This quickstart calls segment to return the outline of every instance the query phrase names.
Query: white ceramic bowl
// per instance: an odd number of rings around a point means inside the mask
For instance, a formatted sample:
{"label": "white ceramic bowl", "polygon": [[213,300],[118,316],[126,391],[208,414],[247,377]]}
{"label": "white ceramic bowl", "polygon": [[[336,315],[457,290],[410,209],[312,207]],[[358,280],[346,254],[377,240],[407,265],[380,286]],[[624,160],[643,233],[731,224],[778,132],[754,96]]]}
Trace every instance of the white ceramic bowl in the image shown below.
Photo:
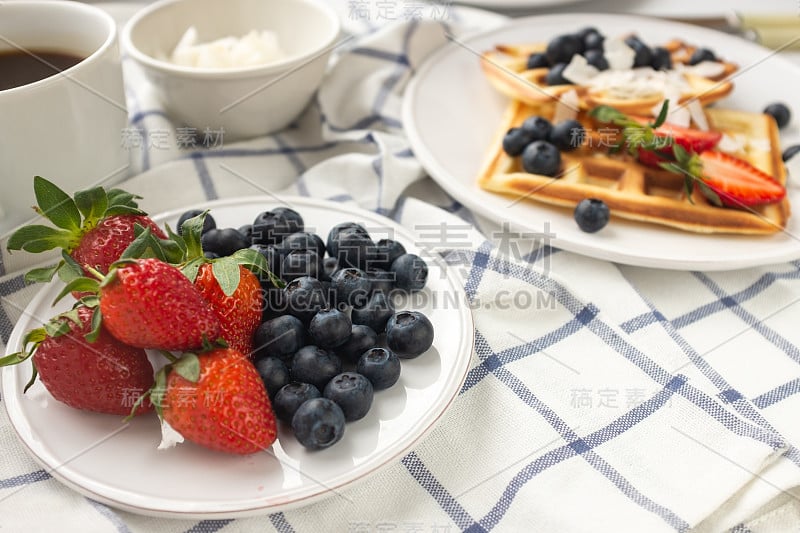
{"label": "white ceramic bowl", "polygon": [[[225,141],[254,137],[281,130],[302,112],[321,83],[327,63],[340,31],[340,24],[336,13],[322,0],[161,0],[150,5],[135,15],[123,29],[121,37],[122,49],[140,65],[154,86],[166,112],[181,126],[193,127],[200,133],[209,130],[222,133]],[[198,30],[198,42],[203,43],[230,36],[241,37],[253,30],[266,30],[274,32],[287,58],[265,65],[228,69],[195,68],[176,65],[162,58],[169,57],[181,37],[192,26]]]}

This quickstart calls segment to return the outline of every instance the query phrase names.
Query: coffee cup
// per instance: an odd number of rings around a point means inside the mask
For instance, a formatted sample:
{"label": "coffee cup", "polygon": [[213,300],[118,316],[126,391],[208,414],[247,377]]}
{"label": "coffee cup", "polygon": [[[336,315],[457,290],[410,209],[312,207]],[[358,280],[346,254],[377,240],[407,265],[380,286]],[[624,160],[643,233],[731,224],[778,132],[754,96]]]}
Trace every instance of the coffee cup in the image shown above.
{"label": "coffee cup", "polygon": [[6,235],[14,228],[35,218],[33,180],[34,175],[43,176],[69,193],[96,185],[109,186],[129,176],[129,155],[120,140],[128,123],[116,26],[112,17],[100,8],[79,2],[51,0],[18,0],[11,2],[0,2],[0,71],[2,75],[0,90],[0,235]]}

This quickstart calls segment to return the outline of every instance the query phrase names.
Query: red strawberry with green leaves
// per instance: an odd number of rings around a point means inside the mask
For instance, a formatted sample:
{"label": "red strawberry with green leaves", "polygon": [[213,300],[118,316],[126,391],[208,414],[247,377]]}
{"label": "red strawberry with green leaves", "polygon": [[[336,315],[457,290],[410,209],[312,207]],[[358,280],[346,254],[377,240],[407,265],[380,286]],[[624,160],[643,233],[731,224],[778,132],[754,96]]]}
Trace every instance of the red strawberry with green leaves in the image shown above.
{"label": "red strawberry with green leaves", "polygon": [[[179,263],[182,271],[204,297],[218,317],[221,327],[220,336],[231,347],[249,356],[253,355],[253,337],[262,320],[264,300],[260,281],[254,272],[270,274],[268,266],[263,256],[255,250],[249,249],[238,250],[230,256],[211,259],[204,256],[201,241],[202,230],[206,212],[185,221],[182,225],[180,236],[167,227],[171,239],[183,253],[179,259],[166,252],[157,254],[161,259],[174,264]],[[144,250],[169,252],[173,250],[154,235],[144,232],[131,246],[127,253],[139,253]],[[273,276],[274,283],[282,283]]]}
{"label": "red strawberry with green leaves", "polygon": [[90,292],[97,296],[82,299],[88,304],[96,306],[100,314],[95,323],[101,323],[117,339],[132,346],[164,350],[188,350],[200,348],[206,343],[215,341],[220,333],[220,322],[207,302],[185,275],[177,268],[156,258],[124,259],[112,264],[108,274],[100,280],[88,278],[78,278],[68,283],[59,295],[57,300],[72,291]]}
{"label": "red strawberry with green leaves", "polygon": [[176,431],[186,439],[209,449],[240,455],[251,454],[268,449],[277,438],[276,420],[264,385],[255,367],[245,355],[231,348],[217,348],[205,353],[197,354],[188,353],[159,371],[150,398],[160,416]]}
{"label": "red strawberry with green leaves", "polygon": [[[0,359],[0,366],[13,365],[32,358],[34,374],[25,391],[31,386],[37,374],[45,387],[55,399],[77,409],[110,414],[129,415],[133,406],[154,384],[154,370],[144,350],[121,343],[102,328],[93,332],[92,321],[93,309],[83,306],[78,307],[56,317],[42,327],[28,332],[24,340],[24,351],[12,354]],[[142,401],[136,406],[135,415],[151,410],[152,406],[149,401]]]}
{"label": "red strawberry with green leaves", "polygon": [[640,147],[636,156],[640,163],[654,167],[659,167],[662,162],[668,161],[674,157],[673,145],[678,145],[688,152],[699,153],[713,149],[718,144],[722,137],[721,133],[717,131],[686,128],[669,123],[665,123],[654,129],[656,140],[654,146],[648,148]]}
{"label": "red strawberry with green leaves", "polygon": [[118,189],[106,190],[100,186],[75,193],[74,199],[47,179],[37,176],[34,179],[34,191],[38,205],[33,209],[56,227],[36,224],[21,227],[9,237],[8,250],[23,250],[34,253],[57,249],[63,249],[62,260],[53,267],[31,270],[25,278],[29,281],[48,281],[57,273],[65,282],[88,273],[87,266],[105,274],[112,263],[120,258],[123,252],[136,237],[136,227],[148,228],[156,235],[166,238],[164,233],[134,202],[139,197]]}
{"label": "red strawberry with green leaves", "polygon": [[786,188],[769,175],[745,161],[734,156],[718,151],[704,151],[697,156],[701,166],[701,178],[704,184],[715,193],[722,205],[733,207],[748,207],[779,202],[786,196]]}

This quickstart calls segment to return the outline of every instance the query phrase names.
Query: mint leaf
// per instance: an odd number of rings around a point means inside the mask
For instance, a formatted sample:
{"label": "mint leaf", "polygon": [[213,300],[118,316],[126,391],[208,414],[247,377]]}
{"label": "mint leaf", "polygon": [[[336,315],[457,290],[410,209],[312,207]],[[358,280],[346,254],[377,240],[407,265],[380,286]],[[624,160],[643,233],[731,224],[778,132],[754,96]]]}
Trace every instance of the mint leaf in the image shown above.
{"label": "mint leaf", "polygon": [[76,192],[74,200],[78,209],[85,219],[85,225],[93,227],[103,217],[108,206],[108,198],[105,190],[101,187],[92,187],[94,188]]}
{"label": "mint leaf", "polygon": [[657,128],[664,124],[666,120],[668,113],[669,103],[669,99],[665,99],[658,116],[655,121],[652,125],[653,128]]}
{"label": "mint leaf", "polygon": [[223,292],[227,296],[231,296],[239,286],[241,271],[240,273],[239,265],[235,259],[231,257],[223,257],[216,260],[212,263],[212,271],[214,276]]}
{"label": "mint leaf", "polygon": [[72,198],[51,182],[39,176],[34,176],[34,191],[40,212],[56,226],[72,233],[78,233],[81,228],[81,214]]}
{"label": "mint leaf", "polygon": [[63,229],[53,228],[49,226],[39,225],[28,225],[20,228],[10,236],[7,246],[8,250],[22,250],[33,253],[37,253],[57,248],[68,248],[71,246],[74,236],[73,232]]}

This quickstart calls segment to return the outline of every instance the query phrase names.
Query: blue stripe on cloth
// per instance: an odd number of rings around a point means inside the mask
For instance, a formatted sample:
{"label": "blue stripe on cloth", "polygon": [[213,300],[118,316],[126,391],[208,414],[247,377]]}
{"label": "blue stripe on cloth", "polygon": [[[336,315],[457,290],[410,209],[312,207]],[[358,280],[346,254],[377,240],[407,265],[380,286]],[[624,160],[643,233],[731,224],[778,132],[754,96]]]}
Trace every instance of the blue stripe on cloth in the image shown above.
{"label": "blue stripe on cloth", "polygon": [[285,516],[282,512],[279,512],[268,515],[271,523],[279,533],[294,533],[294,529],[288,521]]}
{"label": "blue stripe on cloth", "polygon": [[[199,156],[210,159],[217,158],[246,157],[253,157],[279,155],[287,155],[290,153],[310,153],[319,152],[331,149],[343,143],[344,142],[325,142],[327,143],[303,146],[251,149],[239,148],[217,149],[201,152],[193,152],[184,157],[189,158],[195,158]],[[364,138],[352,141],[347,141],[347,143],[363,144],[367,142]]]}
{"label": "blue stripe on cloth", "polygon": [[[0,299],[5,299],[5,297],[21,290],[26,286],[24,279],[24,275],[19,275],[11,278],[0,283]],[[7,344],[14,327],[14,322],[1,305],[0,308],[0,338],[3,344]]]}
{"label": "blue stripe on cloth", "polygon": [[233,519],[222,519],[218,520],[204,520],[199,522],[189,529],[184,532],[186,533],[213,533],[223,528],[234,521]]}
{"label": "blue stripe on cloth", "polygon": [[285,142],[283,140],[280,135],[276,134],[272,136],[275,142],[287,157],[299,176],[305,172],[306,168],[302,161],[298,157],[298,152],[291,147]]}
{"label": "blue stripe on cloth", "polygon": [[473,301],[490,260],[490,253],[493,246],[488,240],[478,247],[474,253],[471,261],[472,265],[465,284],[465,290],[469,301]]}
{"label": "blue stripe on cloth", "polygon": [[[521,399],[540,414],[559,434],[568,444],[541,456],[521,469],[508,484],[503,494],[489,513],[479,522],[482,529],[490,530],[497,526],[519,492],[526,483],[548,468],[576,455],[580,456],[618,488],[625,496],[645,510],[655,514],[675,529],[681,531],[688,529],[689,524],[672,511],[652,500],[640,492],[618,471],[594,451],[596,447],[625,432],[663,407],[674,393],[686,385],[686,377],[678,376],[669,381],[665,387],[648,400],[638,405],[605,427],[581,438],[548,406],[535,396],[533,392],[512,373],[504,368],[498,368],[497,377]],[[485,341],[481,347],[475,346],[480,356],[483,350],[491,350]]]}
{"label": "blue stripe on cloth", "polygon": [[349,53],[386,61],[401,64],[408,65],[408,60],[406,55],[402,54],[397,54],[382,50],[366,47],[358,47],[350,50]]}
{"label": "blue stripe on cloth", "polygon": [[764,409],[800,392],[800,378],[795,378],[764,393],[752,400],[755,405],[760,409]]}
{"label": "blue stripe on cloth", "polygon": [[144,111],[140,111],[135,113],[128,119],[131,124],[135,124],[143,120],[148,117],[153,116],[157,116],[169,120],[168,115],[162,110],[148,110]]}
{"label": "blue stripe on cloth", "polygon": [[52,478],[50,474],[44,470],[36,471],[4,479],[0,479],[0,490],[18,487],[37,482],[48,480]]}
{"label": "blue stripe on cloth", "polygon": [[190,155],[195,167],[202,189],[207,200],[213,200],[218,198],[213,181],[208,170],[203,153],[196,152]]}
{"label": "blue stripe on cloth", "polygon": [[[397,62],[397,66],[391,74],[385,78],[372,105],[372,112],[377,115],[381,114],[388,98],[392,91],[404,77],[409,68],[409,64],[407,60],[402,62]],[[407,25],[403,39],[402,52],[403,57],[407,57],[410,47],[411,39],[419,27],[419,22],[415,20]]]}
{"label": "blue stripe on cloth", "polygon": [[[680,395],[705,411],[708,415],[734,434],[746,437],[768,445],[774,449],[784,448],[786,444],[776,432],[752,424],[728,411],[714,398],[694,387],[688,385],[681,388]],[[490,257],[486,251],[479,250],[473,253],[473,268],[489,269],[526,282],[553,295],[562,306],[576,316],[584,310],[584,305],[565,287],[551,278],[546,277],[527,267],[510,263],[501,259]],[[675,376],[659,365],[625,338],[621,336],[612,328],[600,320],[593,320],[587,324],[587,329],[613,349],[644,372],[654,381],[663,387]],[[471,273],[467,283],[467,294],[475,294],[475,287],[469,288],[470,280],[480,279],[483,274]]]}
{"label": "blue stripe on cloth", "polygon": [[111,522],[117,531],[121,533],[128,533],[131,531],[128,527],[117,513],[106,505],[88,498],[85,500],[100,514]]}
{"label": "blue stripe on cloth", "polygon": [[[401,462],[409,472],[412,477],[429,493],[440,506],[451,518],[459,529],[463,530],[476,523],[470,515],[446,489],[441,484],[434,475],[425,465],[416,453],[412,451],[403,458]],[[486,531],[484,530],[473,530],[476,531]]]}

